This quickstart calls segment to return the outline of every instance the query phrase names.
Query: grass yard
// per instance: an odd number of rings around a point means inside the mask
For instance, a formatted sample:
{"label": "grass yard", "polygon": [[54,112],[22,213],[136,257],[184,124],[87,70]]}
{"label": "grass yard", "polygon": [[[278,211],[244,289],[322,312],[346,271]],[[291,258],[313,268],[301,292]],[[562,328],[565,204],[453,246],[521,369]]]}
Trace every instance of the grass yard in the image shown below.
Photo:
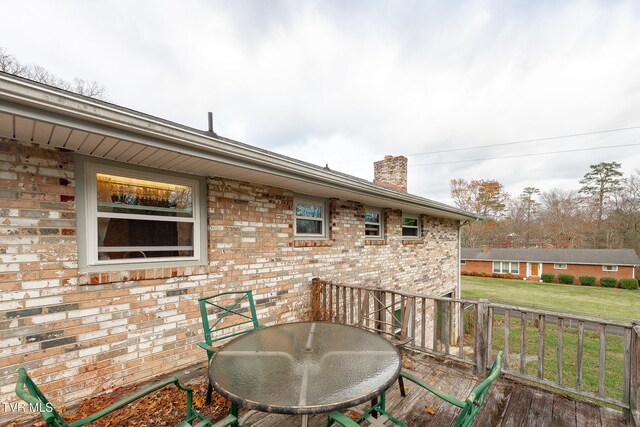
{"label": "grass yard", "polygon": [[640,291],[615,288],[608,288],[548,283],[540,283],[501,279],[462,276],[462,297],[472,299],[487,298],[495,302],[521,306],[535,307],[542,309],[609,318],[613,320],[631,320],[640,318]]}

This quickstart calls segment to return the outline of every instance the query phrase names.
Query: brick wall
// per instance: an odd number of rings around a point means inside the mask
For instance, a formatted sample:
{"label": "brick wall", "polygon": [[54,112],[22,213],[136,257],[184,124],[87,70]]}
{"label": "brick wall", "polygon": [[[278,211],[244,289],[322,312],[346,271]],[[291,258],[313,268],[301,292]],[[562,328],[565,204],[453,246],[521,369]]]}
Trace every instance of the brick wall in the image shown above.
{"label": "brick wall", "polygon": [[596,277],[596,285],[600,285],[599,278],[606,277],[615,277],[618,281],[621,279],[633,277],[633,267],[627,266],[619,266],[617,272],[604,272],[601,265],[586,265],[568,264],[566,269],[554,269],[554,264],[550,264],[544,263],[542,267],[542,274],[546,273],[555,275],[554,281],[557,282],[557,278],[559,274],[569,274],[575,276],[575,283],[579,283],[578,279],[581,276],[591,276]]}
{"label": "brick wall", "polygon": [[[293,193],[289,190],[218,178],[208,179],[208,210],[209,260],[205,265],[79,275],[77,265],[74,154],[0,138],[0,367],[0,402],[13,402],[17,368],[23,366],[58,407],[125,384],[134,383],[206,360],[205,352],[195,346],[201,335],[197,298],[230,289],[254,289],[257,309],[262,324],[303,320],[309,308],[311,278],[319,277],[344,283],[365,284],[440,295],[456,289],[458,222],[428,217],[422,217],[423,241],[411,242],[401,240],[401,211],[385,210],[386,241],[369,241],[364,238],[364,206],[358,202],[330,199],[330,239],[325,241],[298,241],[293,238]],[[0,422],[10,419],[15,414],[0,413]]]}
{"label": "brick wall", "polygon": [[[538,274],[555,274],[554,280],[557,284],[557,276],[560,274],[569,274],[575,276],[575,283],[579,283],[578,278],[581,276],[595,276],[598,284],[601,277],[613,277],[619,280],[625,278],[629,278],[633,277],[633,267],[620,265],[617,272],[604,272],[601,265],[590,265],[568,264],[566,269],[554,269],[554,263],[542,263],[542,268]],[[465,264],[461,265],[461,270],[462,274],[470,272],[474,272],[492,274],[492,261],[466,260]],[[519,276],[525,277],[527,272],[526,266],[527,262],[519,262]]]}

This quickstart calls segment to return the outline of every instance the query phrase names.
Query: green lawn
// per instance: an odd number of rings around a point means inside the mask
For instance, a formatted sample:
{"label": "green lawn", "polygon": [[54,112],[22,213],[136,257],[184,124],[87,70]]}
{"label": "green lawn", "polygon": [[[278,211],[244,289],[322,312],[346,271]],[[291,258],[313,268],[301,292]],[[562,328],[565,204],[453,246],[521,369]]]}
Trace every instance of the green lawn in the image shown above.
{"label": "green lawn", "polygon": [[595,316],[604,317],[615,320],[640,319],[640,291],[615,288],[609,288],[527,282],[524,281],[462,276],[462,297],[472,299],[487,298],[495,302],[514,305],[534,307],[543,309]]}

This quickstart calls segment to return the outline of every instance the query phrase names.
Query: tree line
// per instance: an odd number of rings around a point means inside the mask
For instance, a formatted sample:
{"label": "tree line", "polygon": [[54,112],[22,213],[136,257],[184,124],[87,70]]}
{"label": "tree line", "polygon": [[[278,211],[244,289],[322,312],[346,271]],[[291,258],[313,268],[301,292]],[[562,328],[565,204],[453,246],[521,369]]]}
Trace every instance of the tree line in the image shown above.
{"label": "tree line", "polygon": [[76,77],[71,82],[58,77],[51,73],[43,67],[36,64],[26,64],[21,62],[12,55],[7,52],[5,48],[0,47],[0,71],[18,76],[80,94],[85,96],[103,100],[107,100],[107,92],[105,86],[95,81],[89,81]]}
{"label": "tree line", "polygon": [[621,164],[617,162],[602,162],[590,166],[589,170],[579,182],[580,186],[575,189],[564,189],[556,188],[541,192],[537,187],[526,187],[517,196],[511,196],[499,181],[481,179],[475,180],[451,179],[450,194],[455,204],[460,208],[485,217],[484,221],[470,223],[462,229],[462,243],[463,247],[478,247],[482,245],[519,248],[538,247],[547,248],[631,248],[640,254],[640,169],[626,176],[621,171]]}

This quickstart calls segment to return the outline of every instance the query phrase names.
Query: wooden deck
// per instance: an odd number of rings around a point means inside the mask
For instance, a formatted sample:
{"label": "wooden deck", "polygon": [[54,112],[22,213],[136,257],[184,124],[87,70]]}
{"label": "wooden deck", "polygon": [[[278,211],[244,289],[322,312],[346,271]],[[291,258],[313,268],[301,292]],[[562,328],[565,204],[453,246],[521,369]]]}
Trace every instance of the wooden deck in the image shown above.
{"label": "wooden deck", "polygon": [[[490,394],[481,412],[476,417],[475,426],[538,426],[627,426],[621,412],[568,398],[548,391],[528,386],[501,377],[492,387]],[[457,409],[415,385],[407,384],[407,397],[401,398],[397,384],[387,392],[387,409],[398,418],[404,421],[410,426],[449,426],[458,414]],[[420,354],[411,354],[406,357],[405,368],[440,390],[459,397],[465,397],[479,381],[466,369],[448,361],[442,361]],[[240,414],[245,417],[244,424],[254,427],[267,427],[300,426],[301,417],[253,412]],[[327,421],[325,415],[310,416],[309,427],[323,426]],[[361,411],[368,407],[364,404],[355,409]]]}

